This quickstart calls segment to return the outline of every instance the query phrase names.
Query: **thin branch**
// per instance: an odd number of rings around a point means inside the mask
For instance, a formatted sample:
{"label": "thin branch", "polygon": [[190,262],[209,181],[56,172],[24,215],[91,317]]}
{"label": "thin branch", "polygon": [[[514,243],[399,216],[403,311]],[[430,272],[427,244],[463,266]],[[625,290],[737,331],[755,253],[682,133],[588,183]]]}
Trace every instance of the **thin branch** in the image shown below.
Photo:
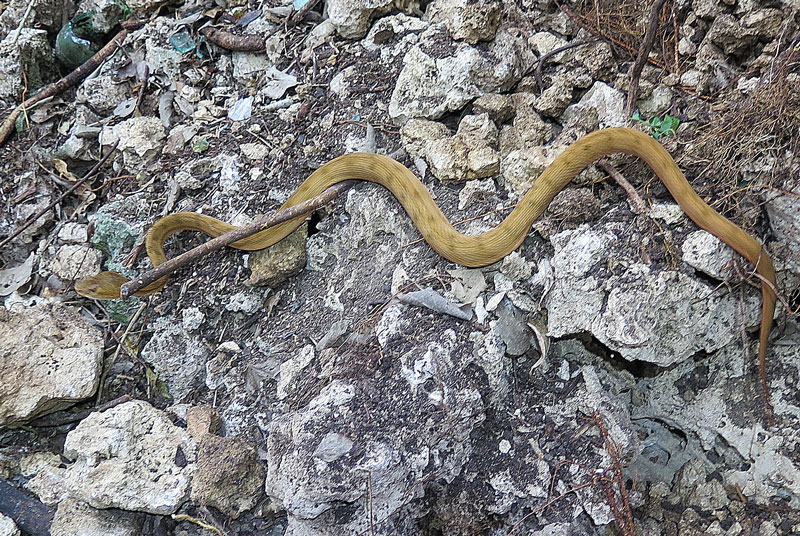
{"label": "thin branch", "polygon": [[94,177],[99,169],[116,149],[119,143],[118,139],[110,149],[89,171],[84,177],[79,180],[53,202],[30,218],[15,231],[11,235],[0,241],[0,247],[5,245],[15,238],[42,216],[65,198],[90,179]]}
{"label": "thin branch", "polygon": [[123,395],[104,404],[74,413],[57,414],[51,414],[31,422],[30,426],[38,428],[64,426],[62,425],[70,424],[81,421],[94,412],[102,412],[126,402],[133,400],[129,395]]}
{"label": "thin branch", "polygon": [[3,122],[0,126],[0,144],[4,143],[14,131],[17,118],[27,109],[39,101],[63,92],[69,88],[75,86],[101,65],[122,43],[130,32],[141,26],[144,23],[132,18],[122,23],[123,29],[118,33],[101,49],[79,67],[58,81],[48,86],[31,98],[17,106]]}
{"label": "thin branch", "polygon": [[200,29],[200,33],[213,43],[227,50],[234,51],[252,52],[256,53],[265,51],[265,38],[259,35],[237,35],[230,32],[208,26]]}
{"label": "thin branch", "polygon": [[546,61],[553,56],[569,49],[593,42],[599,41],[596,39],[594,40],[578,40],[567,44],[552,50],[544,54],[537,60],[534,75],[538,89],[541,93],[545,89],[543,81],[542,72],[543,67]]}
{"label": "thin branch", "polygon": [[165,262],[142,274],[137,278],[122,285],[121,290],[121,297],[126,298],[144,287],[181,267],[194,262],[198,259],[212,252],[266,229],[313,211],[333,200],[353,185],[357,181],[347,180],[332,186],[319,195],[296,205],[264,217],[258,219],[253,223],[217,237],[203,244]]}
{"label": "thin branch", "polygon": [[600,167],[614,179],[627,193],[633,207],[634,212],[638,214],[645,214],[647,211],[647,206],[636,190],[625,178],[621,173],[608,162],[605,160],[601,160],[596,164]]}
{"label": "thin branch", "polygon": [[629,73],[628,93],[627,97],[626,112],[627,117],[631,117],[635,109],[637,97],[640,76],[655,41],[657,31],[659,23],[659,13],[665,1],[666,0],[655,0],[651,8],[647,24],[646,32],[640,47],[636,60]]}

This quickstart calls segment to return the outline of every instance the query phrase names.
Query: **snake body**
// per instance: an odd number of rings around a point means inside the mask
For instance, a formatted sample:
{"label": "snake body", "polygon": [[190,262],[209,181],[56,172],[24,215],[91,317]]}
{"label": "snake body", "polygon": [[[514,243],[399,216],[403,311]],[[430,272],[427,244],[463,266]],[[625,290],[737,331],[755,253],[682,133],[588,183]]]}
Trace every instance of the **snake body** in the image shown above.
{"label": "snake body", "polygon": [[[396,197],[430,246],[442,256],[455,263],[471,267],[485,266],[502,259],[521,244],[533,223],[545,210],[555,195],[581,171],[598,159],[613,153],[632,154],[644,160],[658,176],[684,211],[697,225],[720,238],[752,263],[762,280],[762,310],[759,356],[762,383],[766,394],[765,353],[776,302],[774,269],[769,256],[758,241],[715,211],[698,196],[667,151],[650,136],[632,129],[614,128],[598,131],[581,138],[566,149],[540,176],[511,213],[495,228],[479,236],[468,236],[460,233],[449,223],[424,186],[405,166],[387,157],[364,153],[348,154],[331,160],[312,173],[281,207],[286,208],[318,195],[332,185],[347,179],[365,180],[383,185]],[[182,212],[166,216],[155,223],[146,237],[146,249],[154,267],[166,261],[163,245],[170,236],[184,230],[200,231],[214,237],[238,228],[215,218],[191,212]],[[121,285],[129,280],[116,272],[104,272],[76,283],[75,288],[81,295],[100,299],[119,298]],[[283,239],[301,224],[304,215],[235,242],[231,246],[244,250],[261,250]],[[147,295],[161,290],[167,281],[165,277],[139,291],[134,295]]]}

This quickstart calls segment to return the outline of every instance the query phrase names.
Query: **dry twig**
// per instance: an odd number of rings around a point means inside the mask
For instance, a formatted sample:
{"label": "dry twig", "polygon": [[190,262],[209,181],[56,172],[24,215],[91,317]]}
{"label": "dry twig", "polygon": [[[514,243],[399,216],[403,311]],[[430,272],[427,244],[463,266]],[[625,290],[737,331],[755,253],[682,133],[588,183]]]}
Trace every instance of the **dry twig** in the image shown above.
{"label": "dry twig", "polygon": [[659,24],[659,13],[665,1],[666,0],[655,0],[651,7],[646,30],[645,35],[641,44],[636,60],[629,73],[629,78],[626,108],[626,116],[631,117],[634,112],[638,93],[638,89],[640,76],[655,41],[657,31]]}
{"label": "dry twig", "polygon": [[357,181],[349,180],[333,185],[318,196],[291,207],[258,219],[253,223],[217,237],[203,244],[165,262],[142,274],[137,278],[122,285],[120,294],[123,298],[128,297],[142,288],[181,267],[191,263],[208,254],[232,243],[279,224],[296,218],[313,211],[328,203],[352,186]]}
{"label": "dry twig", "polygon": [[0,247],[4,246],[16,237],[43,215],[53,208],[57,204],[87,181],[95,176],[99,169],[116,149],[119,143],[119,139],[110,149],[90,170],[87,174],[73,185],[54,201],[31,217],[14,232],[0,242]]}
{"label": "dry twig", "polygon": [[625,190],[633,206],[634,212],[638,214],[645,214],[647,211],[647,206],[633,186],[627,181],[623,175],[606,160],[605,159],[598,162],[597,165],[603,169],[607,173]]}
{"label": "dry twig", "polygon": [[63,92],[76,85],[101,65],[122,43],[130,32],[141,26],[144,23],[132,18],[122,24],[123,29],[118,33],[102,48],[89,59],[65,77],[41,90],[38,94],[17,106],[3,122],[0,126],[0,145],[6,141],[14,130],[17,118],[27,109],[38,102]]}

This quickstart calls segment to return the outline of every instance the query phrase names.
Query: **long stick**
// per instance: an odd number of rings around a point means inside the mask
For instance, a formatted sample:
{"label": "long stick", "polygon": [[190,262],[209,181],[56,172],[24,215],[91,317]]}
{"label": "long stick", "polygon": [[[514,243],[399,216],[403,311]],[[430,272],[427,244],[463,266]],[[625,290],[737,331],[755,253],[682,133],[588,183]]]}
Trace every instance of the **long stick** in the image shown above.
{"label": "long stick", "polygon": [[659,13],[665,1],[666,0],[655,0],[652,5],[644,37],[639,50],[636,60],[629,73],[629,78],[626,108],[626,113],[627,117],[631,117],[635,109],[639,86],[640,76],[654,43],[659,23]]}
{"label": "long stick", "polygon": [[142,288],[181,267],[191,263],[203,256],[263,230],[293,219],[313,211],[326,204],[348,189],[357,181],[347,180],[336,184],[327,189],[320,195],[278,212],[263,217],[248,225],[218,236],[145,272],[135,279],[121,285],[120,294],[122,298],[128,297]]}
{"label": "long stick", "polygon": [[0,247],[4,246],[16,237],[43,215],[82,185],[96,174],[99,169],[116,149],[119,143],[118,139],[110,149],[90,170],[86,175],[74,184],[53,202],[30,218],[15,231],[0,242]]}
{"label": "long stick", "polygon": [[122,23],[123,29],[118,33],[103,47],[84,63],[65,77],[48,86],[31,98],[17,106],[3,122],[0,126],[0,145],[6,141],[14,130],[16,121],[20,114],[36,103],[44,99],[58,94],[75,85],[91,73],[120,46],[129,33],[144,24],[133,18]]}

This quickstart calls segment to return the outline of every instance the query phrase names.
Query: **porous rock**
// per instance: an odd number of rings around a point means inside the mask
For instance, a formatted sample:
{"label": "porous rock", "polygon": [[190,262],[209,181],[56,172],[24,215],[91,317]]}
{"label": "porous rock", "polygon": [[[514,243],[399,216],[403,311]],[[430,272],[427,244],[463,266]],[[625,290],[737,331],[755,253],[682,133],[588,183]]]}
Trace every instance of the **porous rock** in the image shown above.
{"label": "porous rock", "polygon": [[0,99],[7,99],[11,101],[20,101],[24,90],[30,91],[42,86],[58,73],[54,70],[55,58],[48,42],[47,31],[24,27],[16,42],[13,42],[15,32],[9,33],[0,43]]}
{"label": "porous rock", "polygon": [[68,468],[67,484],[73,497],[83,501],[96,508],[117,508],[163,515],[175,512],[188,497],[197,446],[186,431],[177,427],[160,411],[143,401],[130,401],[105,411],[92,413],[68,434],[64,446],[64,456],[73,463]]}
{"label": "porous rock", "polygon": [[267,248],[250,252],[248,259],[248,268],[252,271],[247,284],[254,286],[268,286],[273,287],[301,272],[306,264],[306,241],[308,234],[308,224],[304,223],[288,236],[279,242]]}
{"label": "porous rock", "polygon": [[87,245],[79,244],[70,244],[61,246],[47,262],[47,267],[50,271],[61,279],[67,281],[71,281],[85,278],[94,275],[100,271],[102,256],[101,252]]}
{"label": "porous rock", "polygon": [[417,119],[412,119],[401,127],[401,135],[404,148],[412,158],[419,157],[425,157],[427,154],[427,148],[430,143],[443,138],[449,137],[450,133],[446,126],[440,122]]}
{"label": "porous rock", "polygon": [[154,322],[152,326],[154,334],[142,350],[142,359],[151,364],[159,379],[165,382],[170,393],[175,399],[179,400],[189,393],[199,382],[205,370],[205,362],[210,356],[209,351],[200,338],[185,331],[181,324],[175,323],[167,317],[161,317]]}
{"label": "porous rock", "polygon": [[683,255],[683,261],[698,270],[710,276],[720,280],[725,280],[730,274],[730,264],[733,259],[733,250],[718,238],[704,230],[699,230],[691,233],[687,236],[682,245]]}
{"label": "porous rock", "polygon": [[437,0],[429,5],[427,16],[432,23],[443,22],[445,23],[453,39],[460,40],[473,44],[483,41],[491,40],[496,34],[502,12],[501,2],[497,0]]}
{"label": "porous rock", "polygon": [[233,518],[237,518],[243,512],[253,507],[260,498],[264,481],[264,467],[260,461],[255,446],[237,437],[222,437],[206,434],[199,442],[196,466],[192,483],[191,498],[195,503],[214,507]]}
{"label": "porous rock", "polygon": [[[737,300],[729,295],[714,295],[706,285],[679,272],[657,271],[646,265],[631,263],[621,275],[598,279],[596,269],[613,259],[627,258],[623,252],[614,252],[618,242],[614,226],[610,224],[592,231],[584,227],[572,231],[565,231],[550,238],[556,250],[552,262],[556,276],[556,283],[546,299],[548,311],[548,334],[556,337],[588,330],[604,344],[618,352],[625,358],[652,362],[660,366],[667,366],[682,361],[700,350],[711,352],[721,348],[739,336],[735,326],[742,321],[747,325],[758,325],[760,299],[753,294],[746,298],[744,319],[736,322]],[[702,302],[695,300],[698,295],[707,296]]]}
{"label": "porous rock", "polygon": [[100,331],[90,325],[75,309],[55,304],[44,304],[27,307],[14,306],[11,310],[0,306],[0,376],[3,380],[0,384],[0,426],[27,421],[43,414],[65,408],[92,395],[96,390],[99,380],[103,350],[103,339]]}
{"label": "porous rock", "polygon": [[118,150],[122,153],[125,165],[133,170],[142,168],[157,158],[161,151],[166,134],[164,127],[159,118],[144,116],[128,119],[102,131],[100,137],[100,144],[105,145],[111,145],[119,140]]}
{"label": "porous rock", "polygon": [[497,93],[486,93],[473,101],[473,113],[480,114],[486,113],[496,125],[500,125],[513,117],[514,113],[514,104],[511,96]]}
{"label": "porous rock", "polygon": [[[461,417],[454,422],[446,423],[435,417],[435,407],[430,404],[443,394],[436,389],[427,395],[415,396],[417,392],[428,390],[433,371],[446,371],[444,364],[455,357],[451,352],[455,334],[449,331],[425,351],[412,353],[401,358],[401,372],[382,384],[379,399],[357,386],[338,380],[331,381],[303,408],[281,415],[274,420],[267,447],[268,459],[267,492],[289,512],[289,533],[301,534],[317,526],[328,526],[327,533],[342,534],[368,530],[373,518],[376,532],[382,532],[395,526],[397,514],[410,497],[417,497],[424,493],[420,483],[429,478],[453,479],[469,455],[469,447],[463,442],[483,417],[480,395],[470,388],[446,393],[448,409]],[[375,435],[368,423],[381,422],[381,434]],[[368,486],[364,473],[371,475]],[[364,502],[367,497],[371,508],[366,508]],[[442,442],[442,433],[450,439]],[[447,445],[459,445],[454,451]]]}
{"label": "porous rock", "polygon": [[414,2],[407,0],[376,0],[368,2],[361,0],[330,0],[326,5],[328,16],[339,34],[346,38],[361,38],[366,34],[370,21],[375,15],[386,12],[394,7],[402,10],[411,6]]}
{"label": "porous rock", "polygon": [[136,536],[142,534],[144,515],[137,512],[131,512],[118,509],[96,509],[83,502],[71,498],[67,498],[59,502],[50,530],[50,536]]}
{"label": "porous rock", "polygon": [[413,118],[437,119],[449,111],[459,110],[471,100],[485,93],[502,91],[507,89],[521,77],[525,69],[534,59],[523,38],[508,30],[500,29],[495,39],[486,47],[479,48],[463,43],[442,47],[438,42],[444,30],[440,25],[433,25],[420,36],[420,43],[409,50],[403,61],[403,66],[389,104],[389,113],[393,120],[401,124]]}

